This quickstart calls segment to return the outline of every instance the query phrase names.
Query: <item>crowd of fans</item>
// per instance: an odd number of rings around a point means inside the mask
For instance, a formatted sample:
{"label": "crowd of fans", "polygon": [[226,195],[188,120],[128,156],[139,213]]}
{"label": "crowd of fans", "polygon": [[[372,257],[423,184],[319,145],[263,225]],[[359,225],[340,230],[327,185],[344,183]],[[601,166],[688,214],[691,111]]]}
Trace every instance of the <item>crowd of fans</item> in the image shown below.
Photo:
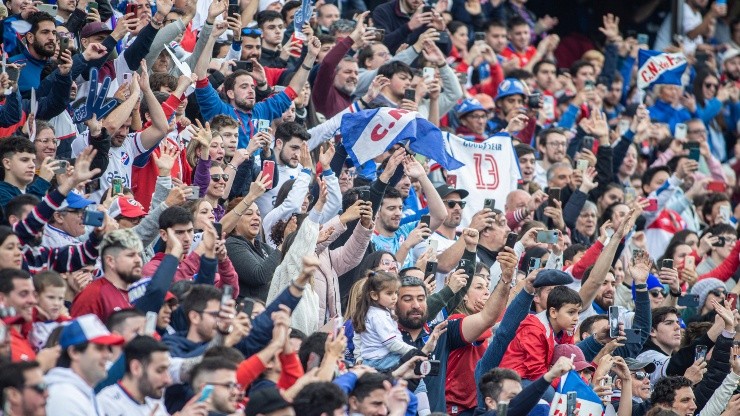
{"label": "crowd of fans", "polygon": [[[740,416],[740,315],[738,311],[740,188],[740,3],[715,0],[597,2],[530,0],[319,0],[310,5],[297,0],[59,0],[52,2],[5,0],[2,16],[3,58],[0,82],[5,93],[0,108],[0,207],[0,400],[4,415],[240,415],[291,416],[482,415],[513,416],[562,414],[560,381],[575,374],[599,397],[606,415]],[[501,142],[513,149],[495,183],[519,178],[515,187],[492,201],[491,187],[458,188],[455,177],[494,174],[481,169],[449,171],[401,143],[378,150],[362,165],[339,134],[344,119],[380,107],[417,113],[439,129],[471,143]],[[643,49],[682,54],[689,63],[680,81],[637,88],[638,54]],[[437,147],[431,137],[415,137],[414,141]],[[673,2],[682,10],[678,20],[670,14]]]}

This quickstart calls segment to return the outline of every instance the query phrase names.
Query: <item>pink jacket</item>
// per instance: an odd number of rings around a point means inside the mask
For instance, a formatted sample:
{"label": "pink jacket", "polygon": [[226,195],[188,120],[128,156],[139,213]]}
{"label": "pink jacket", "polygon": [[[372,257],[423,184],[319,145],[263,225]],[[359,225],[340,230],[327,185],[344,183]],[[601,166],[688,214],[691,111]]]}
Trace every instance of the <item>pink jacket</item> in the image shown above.
{"label": "pink jacket", "polygon": [[319,299],[319,320],[322,325],[327,322],[327,317],[334,317],[341,314],[341,298],[339,293],[338,276],[350,271],[360,263],[366,250],[372,235],[372,229],[366,229],[358,222],[351,236],[344,245],[333,250],[328,249],[329,245],[348,229],[346,225],[342,224],[338,215],[327,222],[324,227],[334,226],[335,230],[328,240],[318,245],[316,251],[321,266],[314,274],[314,281],[313,288]]}
{"label": "pink jacket", "polygon": [[[236,299],[239,293],[238,275],[236,273],[231,260],[228,258],[218,262],[218,268],[215,277],[215,286],[220,288],[227,284],[233,286],[233,298]],[[183,280],[193,280],[193,277],[198,273],[200,266],[200,255],[193,251],[182,260],[179,265],[172,283]],[[152,276],[160,264],[164,253],[157,253],[142,269],[142,276]]]}

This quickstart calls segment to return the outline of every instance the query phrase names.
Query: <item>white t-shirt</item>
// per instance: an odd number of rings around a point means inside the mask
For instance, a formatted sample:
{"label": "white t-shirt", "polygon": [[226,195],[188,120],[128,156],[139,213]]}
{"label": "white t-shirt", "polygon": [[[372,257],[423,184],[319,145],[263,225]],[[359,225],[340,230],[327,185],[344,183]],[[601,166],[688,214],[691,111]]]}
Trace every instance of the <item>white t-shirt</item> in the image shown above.
{"label": "white t-shirt", "polygon": [[257,199],[256,203],[260,211],[261,216],[263,217],[273,209],[275,200],[280,189],[285,182],[291,179],[296,179],[303,168],[300,164],[293,169],[286,165],[276,165],[276,169],[278,169],[279,183],[275,184],[272,189],[269,190]]}
{"label": "white t-shirt", "polygon": [[[682,26],[684,38],[683,45],[683,52],[687,54],[693,54],[696,49],[697,45],[705,43],[701,35],[691,40],[686,34],[696,28],[702,23],[703,17],[699,11],[694,11],[685,1],[683,4],[682,16],[683,16]],[[670,12],[664,20],[657,34],[653,50],[662,50],[672,44],[671,29],[672,14]]]}
{"label": "white t-shirt", "polygon": [[517,188],[518,181],[521,177],[518,161],[510,135],[495,135],[480,143],[473,142],[450,134],[445,134],[447,150],[453,157],[466,165],[449,173],[457,177],[457,188],[466,190],[470,193],[466,198],[467,204],[463,212],[462,224],[469,224],[474,214],[482,209],[486,198],[494,199],[496,208],[503,211],[507,195]]}
{"label": "white t-shirt", "polygon": [[368,310],[365,320],[366,331],[360,333],[361,345],[361,355],[364,360],[381,358],[390,354],[391,350],[386,345],[395,342],[403,342],[401,334],[397,324],[393,319],[389,311],[383,308],[371,306]]}
{"label": "white t-shirt", "polygon": [[[148,416],[152,415],[159,416],[168,416],[169,414],[162,399],[157,400],[147,397],[144,404],[140,404],[136,401],[117,383],[103,389],[96,397],[98,404],[106,416]],[[157,404],[159,405],[155,413],[152,412]]]}
{"label": "white t-shirt", "polygon": [[[132,179],[132,170],[134,159],[149,150],[145,148],[141,141],[141,133],[137,132],[129,134],[120,147],[111,147],[109,151],[109,162],[106,170],[99,179],[100,183],[100,189],[91,195],[91,199],[97,202],[111,185],[113,178],[119,178],[123,179],[123,186],[131,189]],[[76,138],[72,144],[72,153],[73,157],[77,157],[89,144],[89,132],[85,131]]]}

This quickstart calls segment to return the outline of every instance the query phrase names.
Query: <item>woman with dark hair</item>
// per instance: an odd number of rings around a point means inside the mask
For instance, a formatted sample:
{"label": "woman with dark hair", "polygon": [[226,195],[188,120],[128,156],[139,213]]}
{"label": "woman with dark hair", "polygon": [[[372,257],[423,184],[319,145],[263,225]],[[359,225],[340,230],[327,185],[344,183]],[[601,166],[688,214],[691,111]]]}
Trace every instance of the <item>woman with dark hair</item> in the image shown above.
{"label": "woman with dark hair", "polygon": [[380,250],[366,255],[355,270],[356,274],[350,278],[346,277],[339,280],[339,287],[341,298],[341,303],[342,309],[346,309],[347,305],[347,297],[351,287],[359,280],[366,276],[367,270],[380,270],[398,274],[399,270],[398,262],[393,254],[387,251]]}
{"label": "woman with dark hair", "polygon": [[696,112],[699,118],[704,122],[706,129],[706,140],[713,156],[720,161],[724,161],[728,159],[728,150],[725,135],[728,131],[728,126],[723,113],[723,103],[727,101],[732,96],[734,102],[738,102],[738,90],[734,83],[720,86],[719,78],[712,72],[706,71],[698,73],[694,80],[693,88],[693,92],[696,99]]}

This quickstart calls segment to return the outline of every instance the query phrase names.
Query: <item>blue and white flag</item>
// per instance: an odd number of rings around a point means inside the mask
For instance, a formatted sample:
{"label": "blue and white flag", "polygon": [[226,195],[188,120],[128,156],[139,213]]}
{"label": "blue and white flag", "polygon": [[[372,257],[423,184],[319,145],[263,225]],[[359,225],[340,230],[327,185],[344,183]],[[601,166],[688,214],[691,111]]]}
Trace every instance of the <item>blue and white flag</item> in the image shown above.
{"label": "blue and white flag", "polygon": [[576,371],[572,370],[561,378],[550,408],[549,416],[567,416],[567,392],[576,392],[577,399],[576,404],[579,416],[601,416],[604,409],[600,398],[581,378]]}
{"label": "blue and white flag", "polygon": [[343,143],[349,155],[357,166],[361,165],[379,155],[398,142],[408,140],[410,149],[435,161],[448,170],[453,170],[464,166],[446,151],[442,133],[439,129],[416,112],[388,107],[345,114],[342,118],[340,130],[343,138]]}
{"label": "blue and white flag", "polygon": [[644,89],[654,84],[661,84],[682,85],[682,76],[686,69],[687,65],[686,57],[680,53],[665,53],[657,51],[647,50],[639,50],[638,57],[638,62],[637,85],[639,89]]}
{"label": "blue and white flag", "polygon": [[307,40],[306,36],[302,33],[303,25],[309,21],[312,15],[313,11],[313,6],[310,0],[303,0],[301,8],[297,10],[294,16],[294,36],[299,39],[305,41]]}

